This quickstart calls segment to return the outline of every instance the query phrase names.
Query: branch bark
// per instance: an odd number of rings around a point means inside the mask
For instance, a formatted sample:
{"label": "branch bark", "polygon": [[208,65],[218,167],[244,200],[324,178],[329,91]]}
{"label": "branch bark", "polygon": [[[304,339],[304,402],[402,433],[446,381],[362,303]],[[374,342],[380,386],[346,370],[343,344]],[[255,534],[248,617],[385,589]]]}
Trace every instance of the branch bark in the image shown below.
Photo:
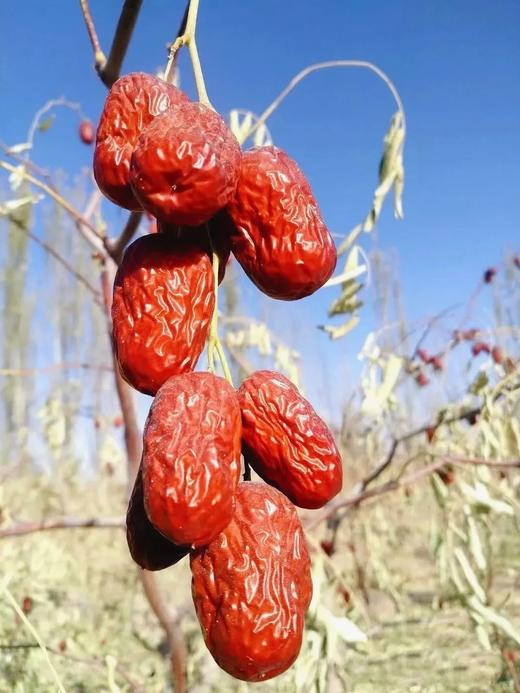
{"label": "branch bark", "polygon": [[119,77],[123,61],[127,52],[128,48],[142,4],[142,0],[125,0],[118,22],[108,58],[102,69],[98,70],[98,74],[105,85],[110,88]]}
{"label": "branch bark", "polygon": [[121,528],[125,528],[125,521],[123,517],[97,517],[85,518],[63,517],[48,518],[38,521],[20,522],[14,523],[7,527],[0,530],[0,539],[8,537],[21,536],[38,532],[45,531],[62,529],[103,528],[101,529]]}

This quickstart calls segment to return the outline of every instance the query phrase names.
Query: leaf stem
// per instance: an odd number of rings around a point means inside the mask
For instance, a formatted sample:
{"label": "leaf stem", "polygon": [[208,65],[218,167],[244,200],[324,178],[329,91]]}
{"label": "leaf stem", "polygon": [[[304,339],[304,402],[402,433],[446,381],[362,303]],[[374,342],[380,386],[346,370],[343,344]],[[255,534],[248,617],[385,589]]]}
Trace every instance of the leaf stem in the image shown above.
{"label": "leaf stem", "polygon": [[198,52],[195,35],[199,3],[199,0],[190,0],[187,16],[185,29],[181,36],[177,37],[170,47],[167,65],[165,71],[165,80],[169,82],[173,80],[175,69],[175,64],[178,52],[183,46],[187,46],[188,48],[196,85],[199,101],[208,107],[213,108],[209,99],[206,88],[201,64]]}

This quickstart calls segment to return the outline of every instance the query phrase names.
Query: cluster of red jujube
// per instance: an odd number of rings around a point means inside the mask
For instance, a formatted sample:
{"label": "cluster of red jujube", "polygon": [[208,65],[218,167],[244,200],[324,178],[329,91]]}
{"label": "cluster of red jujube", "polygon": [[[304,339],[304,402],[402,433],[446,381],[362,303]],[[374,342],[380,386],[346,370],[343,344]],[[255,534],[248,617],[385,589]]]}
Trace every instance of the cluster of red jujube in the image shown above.
{"label": "cluster of red jujube", "polygon": [[[294,161],[276,147],[255,148],[244,153],[222,117],[205,105],[191,102],[179,89],[153,76],[136,72],[119,79],[110,90],[98,128],[93,170],[100,189],[110,200],[129,210],[144,210],[157,219],[157,232],[141,237],[128,247],[115,278],[112,311],[114,349],[121,374],[135,389],[154,397],[145,428],[142,460],[127,511],[127,540],[133,558],[143,569],[162,570],[190,554],[193,599],[207,646],[220,666],[237,678],[257,682],[284,672],[296,658],[301,646],[304,618],[312,593],[309,556],[295,507],[320,508],[339,492],[342,482],[342,462],[331,432],[291,382],[277,372],[257,371],[245,380],[237,391],[224,379],[208,372],[193,372],[207,339],[215,304],[214,253],[218,258],[220,283],[231,250],[255,285],[271,297],[291,300],[310,295],[326,282],[335,268],[336,251],[306,179]],[[241,455],[267,484],[240,480]]]}

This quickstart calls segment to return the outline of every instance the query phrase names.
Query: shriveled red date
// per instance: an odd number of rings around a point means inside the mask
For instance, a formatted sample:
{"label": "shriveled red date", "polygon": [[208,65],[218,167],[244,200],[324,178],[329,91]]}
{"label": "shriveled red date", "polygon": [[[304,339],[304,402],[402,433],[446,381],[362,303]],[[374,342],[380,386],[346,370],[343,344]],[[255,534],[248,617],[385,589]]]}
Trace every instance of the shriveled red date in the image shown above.
{"label": "shriveled red date", "polygon": [[122,207],[132,210],[137,210],[141,208],[133,193],[129,183],[130,163],[131,156],[139,135],[143,128],[157,116],[176,104],[189,101],[187,96],[174,86],[150,74],[138,72],[125,75],[115,82],[107,97],[98,127],[94,161],[94,175],[100,189],[110,200]]}
{"label": "shriveled red date", "polygon": [[329,279],[335,269],[337,256],[333,239],[324,223],[309,184],[299,167],[284,151],[272,146],[253,148],[243,154],[237,190],[227,209],[237,229],[232,238],[232,251],[246,273],[258,288],[272,298],[290,300],[300,299],[313,293]]}
{"label": "shriveled red date", "polygon": [[219,257],[219,285],[225,277],[225,271],[231,252],[230,239],[232,224],[228,216],[223,209],[213,217],[208,223],[198,227],[189,227],[162,223],[158,223],[158,231],[169,234],[173,237],[187,243],[192,243],[204,249],[211,259],[213,248]]}
{"label": "shriveled red date", "polygon": [[240,445],[241,427],[240,412],[235,391],[226,380],[206,372],[198,372],[171,377],[159,390],[152,404],[144,431],[143,474],[145,506],[149,519],[159,532],[177,544],[197,547],[207,544],[219,534],[231,520],[235,506],[235,496],[240,474]]}
{"label": "shriveled red date", "polygon": [[211,262],[206,252],[195,245],[182,243],[166,234],[152,234],[138,239],[128,247],[115,278],[112,309],[113,339],[116,358],[122,375],[136,389],[146,394],[154,395],[162,384],[171,376],[193,370],[204,347],[214,306],[214,283]]}
{"label": "shriveled red date", "polygon": [[310,562],[301,525],[293,505],[278,491],[262,483],[242,482],[238,488],[235,515],[224,531],[206,547],[192,554],[190,560],[192,575],[192,595],[207,647],[220,667],[236,678],[248,681],[262,681],[273,677],[287,670],[297,657],[301,647],[304,619],[312,594]]}
{"label": "shriveled red date", "polygon": [[155,529],[148,518],[144,505],[142,471],[140,467],[135,481],[126,516],[126,534],[128,546],[133,559],[140,567],[150,571],[156,571],[164,569],[176,563],[188,554],[190,548],[177,545],[168,540]]}
{"label": "shriveled red date", "polygon": [[342,460],[331,432],[309,403],[289,380],[281,374],[270,371],[257,371],[244,380],[238,392],[243,428],[243,451],[245,459],[264,480],[281,491],[297,506],[310,509],[322,507],[340,491],[342,486]]}
{"label": "shriveled red date", "polygon": [[139,137],[131,159],[130,181],[135,195],[143,207],[161,221],[172,224],[198,226],[206,222],[228,203],[235,191],[239,172],[241,154],[239,144],[221,116],[203,104],[188,102],[170,109],[156,118],[144,129]]}

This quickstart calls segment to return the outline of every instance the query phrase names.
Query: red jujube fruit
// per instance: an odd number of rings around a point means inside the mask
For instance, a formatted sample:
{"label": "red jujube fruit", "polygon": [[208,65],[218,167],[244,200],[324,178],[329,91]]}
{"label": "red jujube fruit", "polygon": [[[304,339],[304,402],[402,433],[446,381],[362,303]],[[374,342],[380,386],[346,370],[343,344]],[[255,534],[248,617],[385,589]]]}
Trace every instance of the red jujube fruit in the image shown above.
{"label": "red jujube fruit", "polygon": [[232,238],[232,251],[248,276],[258,288],[272,298],[290,300],[300,299],[311,294],[321,287],[331,276],[336,266],[337,254],[333,240],[323,220],[309,184],[299,167],[284,151],[272,146],[266,146],[253,149],[243,153],[237,189],[235,195],[227,208],[236,228]]}
{"label": "red jujube fruit", "polygon": [[193,600],[206,644],[217,664],[234,677],[248,681],[261,681],[274,677],[288,669],[297,657],[301,646],[305,614],[312,596],[310,562],[301,525],[294,506],[278,491],[262,483],[242,482],[238,489],[234,517],[223,532],[207,546],[193,553],[190,558]]}
{"label": "red jujube fruit", "polygon": [[130,181],[135,195],[143,207],[160,221],[187,226],[198,226],[208,221],[221,209],[227,205],[235,191],[239,172],[241,154],[238,142],[221,116],[204,104],[188,102],[170,109],[156,118],[144,129],[139,137],[131,159]]}
{"label": "red jujube fruit", "polygon": [[256,472],[267,482],[281,491],[297,506],[311,509],[320,508],[334,497],[342,488],[342,461],[331,431],[309,403],[289,380],[281,374],[270,371],[258,371],[245,379],[238,391],[238,395],[242,418],[243,455]]}
{"label": "red jujube fruit", "polygon": [[214,283],[211,262],[206,252],[195,245],[180,242],[166,234],[153,234],[139,238],[128,247],[115,278],[112,309],[113,337],[115,355],[122,375],[134,388],[146,394],[154,395],[162,384],[171,376],[193,370],[204,347],[214,306]]}
{"label": "red jujube fruit", "polygon": [[116,204],[130,210],[137,210],[142,207],[133,194],[129,181],[130,169],[130,160],[139,135],[144,127],[150,123],[154,118],[176,104],[189,101],[187,96],[176,87],[150,74],[138,72],[127,74],[116,81],[108,94],[98,127],[93,166],[95,179],[102,193]]}
{"label": "red jujube fruit", "polygon": [[79,135],[81,140],[84,144],[88,145],[92,144],[95,138],[95,132],[93,124],[88,120],[81,120],[79,128]]}
{"label": "red jujube fruit", "polygon": [[176,563],[189,553],[189,548],[177,545],[168,540],[155,529],[146,515],[143,493],[142,468],[140,467],[135,481],[126,516],[126,534],[128,546],[133,559],[140,567],[150,571],[162,570]]}
{"label": "red jujube fruit", "polygon": [[241,429],[240,412],[235,391],[226,380],[206,372],[197,372],[172,377],[159,389],[150,409],[144,432],[143,467],[144,496],[147,515],[157,530],[177,544],[197,547],[207,544],[219,534],[231,520],[235,506],[235,496],[240,474],[240,443]]}

